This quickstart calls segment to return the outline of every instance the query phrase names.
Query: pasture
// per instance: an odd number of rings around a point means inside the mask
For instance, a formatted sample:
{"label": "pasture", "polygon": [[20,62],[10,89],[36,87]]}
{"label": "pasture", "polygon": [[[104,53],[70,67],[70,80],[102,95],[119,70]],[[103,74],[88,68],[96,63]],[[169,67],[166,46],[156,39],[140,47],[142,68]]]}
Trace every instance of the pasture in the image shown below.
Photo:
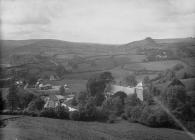
{"label": "pasture", "polygon": [[163,71],[167,69],[171,69],[177,64],[182,64],[185,68],[189,68],[188,67],[184,62],[177,60],[167,60],[163,61],[156,61],[152,62],[138,63],[133,63],[125,65],[124,69],[125,67],[125,69],[134,70],[145,70],[143,69],[147,70],[158,71]]}
{"label": "pasture", "polygon": [[126,121],[122,121],[122,120],[112,124],[96,122],[82,122],[66,120],[62,120],[46,118],[36,117],[29,117],[26,116],[13,120],[8,121],[6,127],[0,129],[0,136],[2,140],[41,140],[99,140],[192,140],[186,133],[182,131],[164,128],[152,128],[144,126],[140,124],[134,123],[130,123]]}

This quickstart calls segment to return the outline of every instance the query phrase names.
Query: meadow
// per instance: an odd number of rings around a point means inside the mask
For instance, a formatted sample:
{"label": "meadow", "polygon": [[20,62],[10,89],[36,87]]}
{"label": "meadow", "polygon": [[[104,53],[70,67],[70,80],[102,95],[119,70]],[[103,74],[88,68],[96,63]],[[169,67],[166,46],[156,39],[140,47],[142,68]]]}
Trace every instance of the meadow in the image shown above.
{"label": "meadow", "polygon": [[20,116],[22,117],[17,119],[8,121],[6,127],[0,129],[0,136],[2,140],[11,140],[15,139],[20,140],[41,140],[45,139],[50,140],[70,140],[68,139],[75,140],[189,140],[191,139],[186,133],[182,131],[164,128],[150,128],[136,123],[132,123],[125,121],[121,120],[113,124],[97,122],[84,122],[65,120],[52,119],[48,118],[34,117]]}

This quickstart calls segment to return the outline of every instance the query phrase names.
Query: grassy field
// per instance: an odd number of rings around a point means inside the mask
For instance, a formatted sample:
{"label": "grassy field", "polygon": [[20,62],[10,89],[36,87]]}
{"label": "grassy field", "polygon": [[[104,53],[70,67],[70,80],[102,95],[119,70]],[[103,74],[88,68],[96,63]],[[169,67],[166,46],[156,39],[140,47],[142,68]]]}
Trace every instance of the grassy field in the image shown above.
{"label": "grassy field", "polygon": [[107,140],[190,140],[190,137],[182,131],[175,130],[171,129],[161,128],[151,128],[135,123],[131,123],[124,121],[117,122],[113,124],[94,122],[79,122],[75,121],[63,120],[44,118],[38,117],[34,118],[25,116],[17,119],[8,121],[7,126],[3,128],[0,128],[0,136],[2,140],[46,140],[44,139],[51,140]]}
{"label": "grassy field", "polygon": [[176,64],[181,64],[185,67],[187,68],[188,67],[184,62],[177,60],[168,60],[164,61],[158,61],[154,62],[138,63],[134,63],[125,65],[125,67],[123,68],[131,70],[132,69],[141,70],[143,69],[157,71],[162,71],[164,70],[173,68]]}

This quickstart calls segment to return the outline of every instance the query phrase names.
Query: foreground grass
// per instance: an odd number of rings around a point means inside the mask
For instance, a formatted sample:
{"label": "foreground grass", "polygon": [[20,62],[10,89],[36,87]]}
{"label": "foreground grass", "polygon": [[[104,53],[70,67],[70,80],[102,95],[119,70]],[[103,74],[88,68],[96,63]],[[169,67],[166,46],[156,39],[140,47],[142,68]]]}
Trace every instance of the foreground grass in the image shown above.
{"label": "foreground grass", "polygon": [[175,130],[163,128],[150,128],[139,124],[131,123],[124,121],[118,122],[113,124],[94,122],[81,122],[66,120],[51,119],[47,118],[35,117],[36,118],[24,116],[15,120],[8,121],[7,126],[3,128],[0,128],[0,138],[3,140],[46,140],[86,140],[190,140],[190,137],[182,131]]}

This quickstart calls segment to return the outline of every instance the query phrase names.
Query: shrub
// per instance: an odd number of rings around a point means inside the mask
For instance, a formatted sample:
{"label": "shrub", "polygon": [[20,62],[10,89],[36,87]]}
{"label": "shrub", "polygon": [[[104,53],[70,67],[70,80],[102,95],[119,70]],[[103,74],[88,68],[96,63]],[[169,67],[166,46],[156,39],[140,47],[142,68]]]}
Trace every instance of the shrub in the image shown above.
{"label": "shrub", "polygon": [[142,113],[142,106],[136,106],[133,108],[132,109],[130,113],[131,117],[131,120],[133,120],[137,122],[138,122],[140,117]]}
{"label": "shrub", "polygon": [[31,93],[27,93],[26,91],[22,90],[20,90],[18,94],[19,100],[19,107],[23,109],[26,108],[31,101],[37,97],[35,95]]}
{"label": "shrub", "polygon": [[73,120],[78,121],[80,118],[80,113],[77,111],[72,111],[74,112],[70,112],[69,117],[72,121]]}
{"label": "shrub", "polygon": [[121,116],[122,119],[127,120],[128,118],[126,114],[127,113],[122,113]]}
{"label": "shrub", "polygon": [[55,111],[57,118],[62,119],[68,119],[69,117],[69,110],[66,108],[62,106],[59,106],[55,108]]}
{"label": "shrub", "polygon": [[5,121],[0,120],[0,128],[7,126],[6,125]]}
{"label": "shrub", "polygon": [[17,87],[13,84],[12,84],[9,89],[9,94],[7,96],[7,101],[9,109],[13,110],[12,111],[16,109],[17,109],[18,105],[19,105],[19,101],[18,96],[16,93],[17,93]]}
{"label": "shrub", "polygon": [[4,109],[5,105],[5,101],[2,96],[2,91],[0,91],[0,114],[3,109]]}
{"label": "shrub", "polygon": [[109,116],[108,123],[114,123],[116,120],[116,115],[114,114],[110,114]]}
{"label": "shrub", "polygon": [[42,110],[45,103],[44,100],[43,100],[39,97],[35,99],[30,102],[27,109],[30,111],[37,111],[38,109],[38,111]]}
{"label": "shrub", "polygon": [[97,121],[104,121],[108,119],[108,114],[101,108],[103,107],[96,107],[96,111],[95,116]]}
{"label": "shrub", "polygon": [[6,115],[10,115],[12,111],[10,110],[4,110],[3,109],[2,114]]}
{"label": "shrub", "polygon": [[78,103],[75,96],[74,96],[71,102],[72,107],[73,106],[77,106],[78,104]]}
{"label": "shrub", "polygon": [[174,71],[178,71],[184,68],[184,66],[183,65],[178,63],[179,64],[176,64],[173,68]]}
{"label": "shrub", "polygon": [[146,125],[154,127],[173,127],[173,122],[168,115],[163,109],[158,106],[154,105],[156,106],[145,106],[140,117],[139,122]]}
{"label": "shrub", "polygon": [[40,114],[40,116],[52,118],[57,118],[56,112],[55,112],[54,108],[48,108],[43,110],[42,110]]}

